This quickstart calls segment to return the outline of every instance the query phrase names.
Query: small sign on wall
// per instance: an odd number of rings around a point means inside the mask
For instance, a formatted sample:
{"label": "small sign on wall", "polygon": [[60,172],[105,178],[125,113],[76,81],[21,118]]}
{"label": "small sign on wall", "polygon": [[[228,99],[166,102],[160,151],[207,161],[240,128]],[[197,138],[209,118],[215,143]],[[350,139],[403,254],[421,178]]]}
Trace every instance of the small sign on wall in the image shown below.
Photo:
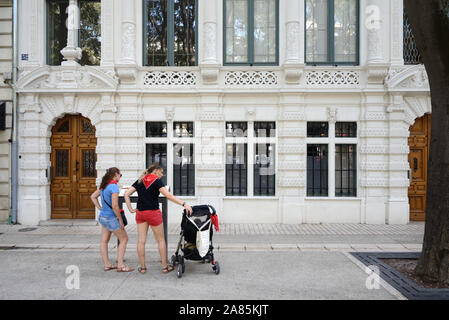
{"label": "small sign on wall", "polygon": [[28,61],[29,59],[29,55],[27,54],[21,54],[21,60],[24,61]]}

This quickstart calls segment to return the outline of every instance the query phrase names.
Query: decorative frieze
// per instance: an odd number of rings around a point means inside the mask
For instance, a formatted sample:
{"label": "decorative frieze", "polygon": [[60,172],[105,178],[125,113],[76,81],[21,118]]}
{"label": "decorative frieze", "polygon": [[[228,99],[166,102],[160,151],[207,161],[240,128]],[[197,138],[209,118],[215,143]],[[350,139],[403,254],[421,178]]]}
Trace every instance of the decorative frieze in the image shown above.
{"label": "decorative frieze", "polygon": [[224,82],[225,86],[243,86],[247,85],[256,86],[274,86],[278,85],[279,81],[277,73],[274,71],[229,71],[225,73],[225,78]]}
{"label": "decorative frieze", "polygon": [[143,83],[144,87],[170,86],[176,87],[181,86],[192,86],[197,85],[197,81],[198,77],[197,72],[189,71],[149,71],[145,73]]}
{"label": "decorative frieze", "polygon": [[307,71],[305,75],[306,85],[311,86],[317,86],[323,88],[323,86],[341,87],[354,86],[360,86],[360,76],[359,72],[355,71],[349,71],[337,70],[333,71],[327,70],[321,70],[317,71]]}

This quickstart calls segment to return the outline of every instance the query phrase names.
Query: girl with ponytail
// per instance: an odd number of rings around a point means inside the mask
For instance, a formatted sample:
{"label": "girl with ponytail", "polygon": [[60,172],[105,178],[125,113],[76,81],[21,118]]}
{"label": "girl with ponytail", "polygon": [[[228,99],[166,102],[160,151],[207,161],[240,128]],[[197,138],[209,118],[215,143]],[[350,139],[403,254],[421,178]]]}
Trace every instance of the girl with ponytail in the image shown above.
{"label": "girl with ponytail", "polygon": [[[118,199],[119,189],[117,185],[122,175],[117,167],[113,167],[108,169],[102,179],[99,190],[97,190],[91,195],[91,199],[96,208],[100,210],[99,221],[101,225],[102,235],[100,245],[100,251],[104,264],[104,271],[107,271],[117,269],[117,272],[129,272],[134,270],[124,265],[124,257],[128,240],[127,234],[125,230],[118,203]],[[118,250],[117,254],[118,266],[114,266],[110,261],[108,255],[108,245],[112,232],[118,238],[119,242]],[[101,198],[101,206],[98,200],[99,195]]]}
{"label": "girl with ponytail", "polygon": [[[138,270],[142,274],[146,273],[145,254],[145,247],[149,225],[151,227],[157,242],[162,264],[162,272],[167,273],[173,270],[173,266],[167,264],[166,248],[162,216],[162,213],[159,208],[159,194],[161,193],[169,200],[175,203],[183,206],[186,210],[189,216],[193,212],[190,206],[170,193],[160,179],[163,177],[163,167],[158,163],[153,163],[149,168],[145,170],[134,184],[126,192],[124,196],[128,209],[132,213],[136,213],[136,219],[138,234],[138,242],[137,249],[139,258],[141,265]],[[131,207],[131,202],[129,197],[136,191],[138,192],[137,210]]]}

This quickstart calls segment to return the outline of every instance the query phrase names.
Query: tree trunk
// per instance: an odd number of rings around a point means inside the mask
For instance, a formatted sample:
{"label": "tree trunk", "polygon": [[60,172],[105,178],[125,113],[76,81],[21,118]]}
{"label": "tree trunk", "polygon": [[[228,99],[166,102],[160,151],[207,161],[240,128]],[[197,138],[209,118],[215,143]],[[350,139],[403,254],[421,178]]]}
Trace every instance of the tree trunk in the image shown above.
{"label": "tree trunk", "polygon": [[449,19],[444,9],[448,1],[436,0],[405,0],[405,6],[413,32],[427,72],[430,86],[432,107],[432,123],[428,175],[428,181],[425,229],[423,250],[415,273],[425,280],[449,284]]}

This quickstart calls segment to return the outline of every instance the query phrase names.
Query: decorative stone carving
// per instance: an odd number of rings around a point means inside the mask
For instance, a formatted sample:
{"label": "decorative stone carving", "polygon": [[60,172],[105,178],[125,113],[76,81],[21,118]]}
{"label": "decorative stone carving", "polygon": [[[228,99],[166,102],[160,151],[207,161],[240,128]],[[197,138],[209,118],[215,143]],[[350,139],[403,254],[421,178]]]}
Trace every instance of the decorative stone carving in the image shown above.
{"label": "decorative stone carving", "polygon": [[225,86],[242,86],[246,85],[257,86],[274,86],[279,84],[277,72],[271,71],[230,71],[225,73]]}
{"label": "decorative stone carving", "polygon": [[121,50],[122,58],[122,63],[129,63],[134,64],[136,60],[136,54],[135,50],[136,44],[136,28],[134,23],[126,22],[122,24],[123,31],[122,32],[122,52]]}
{"label": "decorative stone carving", "polygon": [[108,90],[117,88],[118,84],[118,79],[110,73],[106,73],[98,68],[88,66],[80,67],[54,67],[44,66],[36,69],[19,78],[17,85],[17,92],[23,92],[28,90],[37,91],[50,91],[58,89],[71,89],[75,90],[88,89],[104,89]]}
{"label": "decorative stone carving", "polygon": [[77,61],[81,59],[82,54],[82,50],[78,46],[78,32],[80,25],[79,8],[76,0],[70,0],[69,5],[67,9],[68,14],[67,23],[67,29],[68,31],[67,36],[67,46],[60,51],[66,61],[64,61],[60,64],[63,66],[75,66],[79,65]]}
{"label": "decorative stone carving", "polygon": [[320,86],[318,87],[326,86],[339,87],[356,86],[360,86],[360,74],[356,71],[346,71],[338,70],[334,71],[326,70],[320,71],[306,71],[306,85],[313,86]]}
{"label": "decorative stone carving", "polygon": [[190,71],[147,71],[144,76],[144,87],[167,86],[176,86],[174,87],[183,86],[193,86],[197,84],[197,73]]}
{"label": "decorative stone carving", "polygon": [[216,33],[217,35],[216,28],[216,23],[214,22],[209,21],[204,23],[204,42],[203,49],[204,59],[202,63],[206,63],[217,64],[216,37],[217,39]]}
{"label": "decorative stone carving", "polygon": [[337,119],[337,108],[333,107],[328,107],[327,110],[327,114],[329,123],[336,123]]}
{"label": "decorative stone carving", "polygon": [[397,67],[390,69],[389,74],[386,80],[386,86],[389,91],[398,91],[411,90],[415,91],[417,90],[430,91],[427,73],[423,65],[415,65],[411,66],[405,66],[401,68]]}
{"label": "decorative stone carving", "polygon": [[173,121],[175,114],[175,112],[173,106],[168,106],[165,111],[165,113],[167,121]]}
{"label": "decorative stone carving", "polygon": [[300,33],[300,29],[301,27],[299,21],[291,21],[286,24],[287,33],[287,37],[286,35],[287,41],[286,45],[287,47],[287,63],[299,63],[300,57],[299,58],[300,46],[300,39],[299,37]]}

